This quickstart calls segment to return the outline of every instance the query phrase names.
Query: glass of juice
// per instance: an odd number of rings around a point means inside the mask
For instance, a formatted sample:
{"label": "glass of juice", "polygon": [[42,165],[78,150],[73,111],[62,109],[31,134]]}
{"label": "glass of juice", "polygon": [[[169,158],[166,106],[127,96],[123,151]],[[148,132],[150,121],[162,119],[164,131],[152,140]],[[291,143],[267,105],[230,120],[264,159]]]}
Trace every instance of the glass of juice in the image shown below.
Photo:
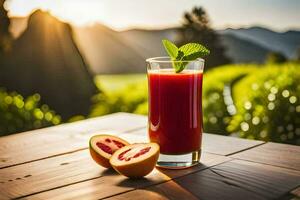
{"label": "glass of juice", "polygon": [[[160,147],[160,156],[157,165],[158,167],[176,169],[186,168],[198,164],[200,160],[201,151],[202,129],[202,84],[204,64],[204,59],[198,59],[191,61],[185,61],[185,63],[179,63],[183,61],[173,61],[168,57],[147,58],[147,68],[149,99],[148,124],[148,132],[150,141],[158,143]],[[173,64],[186,64],[185,69],[176,74]]]}

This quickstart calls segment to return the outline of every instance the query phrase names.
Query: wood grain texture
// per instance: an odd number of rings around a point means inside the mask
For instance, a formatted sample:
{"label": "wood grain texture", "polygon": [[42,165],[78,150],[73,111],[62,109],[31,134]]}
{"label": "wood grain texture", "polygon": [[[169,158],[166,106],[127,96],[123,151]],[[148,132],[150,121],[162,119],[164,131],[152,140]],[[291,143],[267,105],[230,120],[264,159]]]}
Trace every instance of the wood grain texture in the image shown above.
{"label": "wood grain texture", "polygon": [[129,200],[127,199],[134,200],[142,200],[140,199],[147,200],[197,200],[198,198],[193,195],[188,191],[183,188],[173,181],[168,181],[168,182],[161,184],[145,188],[146,189],[139,189],[112,197],[107,199],[108,200]]}
{"label": "wood grain texture", "polygon": [[201,161],[201,163],[193,167],[182,170],[161,169],[159,167],[158,170],[160,171],[164,174],[168,176],[168,177],[175,178],[183,176],[197,172],[213,166],[226,162],[230,161],[231,159],[227,157],[219,155],[207,153],[203,152],[205,153],[202,153],[200,161]]}
{"label": "wood grain texture", "polygon": [[[107,197],[139,188],[144,188],[151,185],[156,184],[170,180],[172,178],[177,177],[198,171],[228,160],[228,158],[221,156],[210,154],[203,154],[203,164],[196,167],[191,168],[184,170],[170,170],[174,172],[160,171],[156,169],[149,175],[146,178],[138,180],[131,180],[125,177],[112,172],[102,172],[106,173],[105,176],[91,180],[86,181],[69,185],[59,188],[37,194],[28,197],[28,199],[53,199],[57,200],[64,199],[98,199]],[[47,178],[51,180],[51,177]]]}
{"label": "wood grain texture", "polygon": [[115,113],[117,114],[108,115],[104,117],[99,117],[73,123],[65,124],[53,127],[36,130],[3,137],[0,138],[0,168],[6,167],[18,164],[53,156],[75,151],[86,148],[88,145],[87,141],[91,135],[100,132],[108,133],[113,135],[117,135],[123,132],[132,131],[146,126],[146,117],[138,115],[123,113]]}
{"label": "wood grain texture", "polygon": [[[224,136],[212,134],[205,133],[203,134],[202,145],[202,150],[205,152],[217,154],[222,155],[228,155],[248,149],[264,143],[263,141],[248,140],[239,138]],[[128,139],[135,142],[144,141],[148,141],[147,129],[143,129],[139,129],[130,133],[136,137],[132,137]]]}
{"label": "wood grain texture", "polygon": [[293,169],[300,171],[300,146],[282,144],[274,143],[267,143],[252,149],[232,155],[231,157],[234,158],[256,162],[272,165],[286,168]]}
{"label": "wood grain texture", "polygon": [[1,194],[7,198],[15,198],[26,195],[47,190],[53,188],[76,182],[93,178],[103,176],[105,169],[100,167],[90,158],[88,150],[85,150],[73,153],[38,161],[24,164],[12,167],[6,168],[0,170],[0,191],[4,191]]}
{"label": "wood grain texture", "polygon": [[224,136],[212,134],[205,133],[204,135],[203,133],[203,142],[202,147],[205,152],[207,152],[222,155],[228,155],[251,148],[264,143],[263,141],[259,141],[243,139],[234,137]]}
{"label": "wood grain texture", "polygon": [[300,185],[299,187],[291,191],[290,193],[299,198],[300,198]]}
{"label": "wood grain texture", "polygon": [[144,179],[140,179],[132,180],[118,174],[112,170],[107,172],[106,171],[106,175],[100,178],[82,182],[77,184],[73,184],[68,186],[30,196],[21,199],[31,199],[29,200],[42,199],[54,200],[77,199],[79,200],[84,199],[99,199],[107,197],[124,192],[133,190],[137,188],[140,188],[149,186],[170,180],[170,178],[162,174],[155,170]]}
{"label": "wood grain texture", "polygon": [[283,196],[300,184],[300,172],[293,170],[285,169],[277,167],[239,160],[233,160],[196,173],[179,178],[175,180],[180,186],[189,191],[194,195],[201,199],[227,200],[228,199],[232,200],[239,199],[248,200],[273,199],[277,199],[282,196]]}
{"label": "wood grain texture", "polygon": [[299,189],[294,189],[300,186],[300,148],[296,146],[260,142],[209,134],[203,134],[203,151],[200,165],[183,170],[174,170],[156,169],[143,179],[131,180],[118,174],[112,170],[105,169],[97,165],[91,158],[87,149],[90,136],[99,133],[117,135],[131,142],[148,142],[146,126],[147,117],[123,113],[118,113],[102,117],[23,133],[0,138],[0,199],[22,198],[27,199],[98,199],[102,198],[121,199],[225,199],[276,199],[284,197],[288,194],[299,194]]}

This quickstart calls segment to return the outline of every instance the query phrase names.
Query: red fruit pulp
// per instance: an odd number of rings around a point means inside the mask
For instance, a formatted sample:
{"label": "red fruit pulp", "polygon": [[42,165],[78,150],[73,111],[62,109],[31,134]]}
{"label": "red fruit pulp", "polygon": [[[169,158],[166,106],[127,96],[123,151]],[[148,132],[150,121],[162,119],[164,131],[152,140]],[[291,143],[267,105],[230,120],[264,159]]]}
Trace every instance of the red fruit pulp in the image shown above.
{"label": "red fruit pulp", "polygon": [[125,146],[125,144],[123,144],[123,143],[113,139],[107,138],[100,141],[95,144],[103,151],[109,154],[113,154],[116,150],[120,149],[120,148]]}
{"label": "red fruit pulp", "polygon": [[132,157],[136,158],[139,157],[139,156],[144,154],[150,151],[151,147],[146,147],[148,148],[145,148],[141,150]]}
{"label": "red fruit pulp", "polygon": [[118,141],[114,140],[112,140],[115,145],[120,148],[126,146],[124,144]]}
{"label": "red fruit pulp", "polygon": [[113,152],[111,148],[107,145],[103,143],[99,142],[96,143],[96,144],[100,149],[109,154],[113,154]]}
{"label": "red fruit pulp", "polygon": [[202,79],[203,75],[201,71],[192,70],[176,74],[176,73],[169,70],[167,71],[161,70],[148,73],[149,93],[149,135],[151,142],[157,142],[160,146],[160,152],[164,154],[183,154],[198,150],[201,148],[202,129]]}
{"label": "red fruit pulp", "polygon": [[118,157],[119,161],[120,160],[130,161],[132,157],[133,158],[136,158],[150,151],[151,147],[147,147],[142,149],[141,150],[133,155],[129,154],[130,155],[125,156],[126,153],[132,150],[133,149],[129,149],[121,153]]}

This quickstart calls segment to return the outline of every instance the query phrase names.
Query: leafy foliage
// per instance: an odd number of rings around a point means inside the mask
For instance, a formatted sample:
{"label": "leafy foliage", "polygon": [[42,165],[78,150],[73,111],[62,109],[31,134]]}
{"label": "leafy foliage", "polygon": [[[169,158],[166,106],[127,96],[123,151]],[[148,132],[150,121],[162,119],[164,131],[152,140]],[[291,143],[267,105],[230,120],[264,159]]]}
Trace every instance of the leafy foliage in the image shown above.
{"label": "leafy foliage", "polygon": [[35,94],[26,98],[15,92],[8,92],[2,88],[0,88],[0,136],[5,135],[12,133],[30,130],[48,126],[53,125],[60,124],[61,120],[60,116],[58,115],[45,104],[41,105],[40,96],[39,94]]}
{"label": "leafy foliage", "polygon": [[[171,57],[172,61],[192,61],[205,56],[209,54],[211,52],[210,51],[200,44],[196,43],[189,43],[184,45],[179,48],[177,48],[177,46],[171,42],[165,39],[166,40],[162,40],[162,42],[169,56]],[[172,62],[174,70],[175,68],[176,73],[178,73],[184,70],[184,69],[188,63],[189,62]]]}
{"label": "leafy foliage", "polygon": [[7,15],[7,11],[4,8],[4,0],[0,0],[0,25],[1,23],[0,30],[0,53],[3,53],[9,51],[11,47],[11,43],[12,37],[9,31],[9,27],[10,23],[9,19]]}
{"label": "leafy foliage", "polygon": [[164,39],[163,41],[162,39],[162,42],[166,51],[171,58],[176,59],[178,54],[178,49],[176,45],[168,40]]}
{"label": "leafy foliage", "polygon": [[284,64],[286,65],[274,66],[268,66],[246,77],[234,86],[234,98],[237,109],[237,113],[232,119],[227,129],[230,132],[237,132],[240,137],[285,143],[296,144],[300,145],[300,71],[300,67],[293,64]]}
{"label": "leafy foliage", "polygon": [[227,135],[231,133],[225,130],[232,115],[236,113],[234,103],[231,98],[231,86],[233,85],[242,78],[250,73],[256,69],[256,67],[251,65],[237,65],[233,66],[229,65],[214,69],[205,74],[204,78],[203,87],[203,111],[204,115],[203,117],[204,131],[214,133]]}
{"label": "leafy foliage", "polygon": [[297,54],[295,56],[295,60],[299,62],[300,62],[300,47],[298,47],[298,48],[295,54]]}
{"label": "leafy foliage", "polygon": [[[101,83],[96,84],[102,88],[100,89],[105,92],[95,95],[92,99],[94,103],[89,117],[93,117],[106,114],[117,112],[127,112],[141,114],[147,114],[147,87],[146,80],[141,79],[138,83],[134,84],[129,82],[129,83],[126,87],[122,87],[124,84],[120,84],[122,89],[120,90],[113,90],[112,92],[110,88],[101,87],[101,84]],[[101,78],[98,79],[101,80]]]}
{"label": "leafy foliage", "polygon": [[[73,36],[73,30],[69,24],[60,21],[56,18],[48,13],[40,10],[37,10],[28,17],[28,25],[20,37],[13,39],[10,51],[6,53],[0,53],[0,86],[6,87],[10,91],[16,91],[21,94],[28,96],[36,92],[40,94],[44,102],[45,102],[58,112],[63,119],[67,119],[72,116],[78,114],[88,115],[90,108],[90,99],[98,91],[93,81],[93,77],[78,48]],[[2,22],[0,28],[2,28]]]}
{"label": "leafy foliage", "polygon": [[282,53],[278,52],[271,52],[267,55],[266,59],[266,63],[269,64],[283,63],[287,61],[287,59]]}

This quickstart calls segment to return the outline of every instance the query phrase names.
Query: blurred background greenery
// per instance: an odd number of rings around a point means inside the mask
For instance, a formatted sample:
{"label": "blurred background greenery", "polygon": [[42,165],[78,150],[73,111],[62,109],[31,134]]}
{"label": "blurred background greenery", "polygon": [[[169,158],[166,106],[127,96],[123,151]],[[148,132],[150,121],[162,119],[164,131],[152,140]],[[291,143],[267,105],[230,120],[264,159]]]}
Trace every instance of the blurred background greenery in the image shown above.
{"label": "blurred background greenery", "polygon": [[[160,39],[167,38],[179,45],[189,42],[201,42],[213,52],[206,60],[203,88],[203,111],[204,131],[212,133],[230,136],[300,145],[300,31],[290,30],[279,32],[260,27],[215,29],[204,7],[193,6],[183,12],[181,22],[171,28],[114,30],[100,23],[89,26],[76,26],[56,13],[50,11],[56,7],[48,7],[47,11],[31,9],[27,16],[17,17],[11,13],[17,13],[20,7],[25,8],[16,0],[7,1],[1,0],[0,17],[1,28],[0,33],[0,136],[99,116],[117,112],[127,112],[146,115],[148,110],[147,97],[147,77],[145,73],[145,58],[165,55]],[[43,5],[36,8],[43,9]]]}
{"label": "blurred background greenery", "polygon": [[[296,62],[290,62],[282,64],[273,64],[259,65],[255,64],[239,65],[225,65],[209,71],[205,73],[203,87],[203,95],[204,131],[217,134],[237,136],[244,138],[293,144],[300,144],[300,106],[299,102],[300,94],[300,64]],[[119,75],[100,75],[96,77],[96,84],[104,92],[94,96],[90,117],[121,111],[147,115],[148,106],[147,101],[147,78],[145,74],[138,75],[123,75],[122,79]]]}

